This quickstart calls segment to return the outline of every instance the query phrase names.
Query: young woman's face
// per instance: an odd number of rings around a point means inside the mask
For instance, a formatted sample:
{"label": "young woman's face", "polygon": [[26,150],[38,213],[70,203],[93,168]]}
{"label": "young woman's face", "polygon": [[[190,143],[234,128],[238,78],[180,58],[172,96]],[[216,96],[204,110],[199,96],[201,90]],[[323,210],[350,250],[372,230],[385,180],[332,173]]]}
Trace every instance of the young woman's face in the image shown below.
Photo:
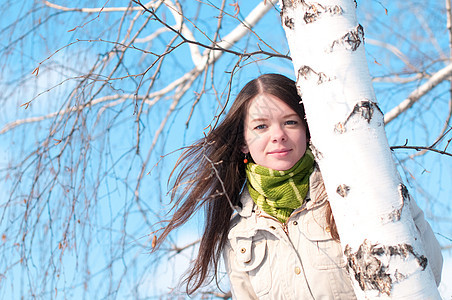
{"label": "young woman's face", "polygon": [[274,96],[266,94],[260,94],[251,100],[245,120],[244,137],[245,135],[245,146],[242,148],[242,152],[250,154],[256,164],[279,171],[290,169],[304,154],[307,146],[306,135],[306,129],[301,119],[295,111],[288,106],[285,102]]}

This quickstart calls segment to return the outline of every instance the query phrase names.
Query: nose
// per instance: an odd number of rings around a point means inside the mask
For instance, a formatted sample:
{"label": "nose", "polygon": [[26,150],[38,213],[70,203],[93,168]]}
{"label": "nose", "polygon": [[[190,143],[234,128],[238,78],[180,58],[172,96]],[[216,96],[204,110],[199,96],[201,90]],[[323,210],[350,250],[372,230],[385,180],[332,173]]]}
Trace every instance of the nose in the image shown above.
{"label": "nose", "polygon": [[280,126],[273,126],[272,131],[272,142],[276,143],[277,142],[285,141],[287,140],[287,136],[284,129]]}

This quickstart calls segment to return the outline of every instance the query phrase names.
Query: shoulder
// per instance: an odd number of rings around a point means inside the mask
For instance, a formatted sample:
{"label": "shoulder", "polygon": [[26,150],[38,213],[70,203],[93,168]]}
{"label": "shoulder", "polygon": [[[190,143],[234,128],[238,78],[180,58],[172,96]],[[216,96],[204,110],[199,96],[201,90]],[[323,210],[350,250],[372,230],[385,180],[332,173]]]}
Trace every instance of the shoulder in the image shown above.
{"label": "shoulder", "polygon": [[318,206],[323,205],[327,202],[327,196],[321,172],[317,164],[314,164],[314,169],[310,177],[309,182],[309,192],[307,198],[307,204],[306,202],[307,209],[311,209]]}
{"label": "shoulder", "polygon": [[229,226],[228,240],[238,237],[250,237],[255,235],[257,229],[256,214],[254,208],[255,205],[249,194],[246,189],[242,194],[240,199],[242,206],[241,208],[237,207],[236,210],[237,211],[232,217]]}

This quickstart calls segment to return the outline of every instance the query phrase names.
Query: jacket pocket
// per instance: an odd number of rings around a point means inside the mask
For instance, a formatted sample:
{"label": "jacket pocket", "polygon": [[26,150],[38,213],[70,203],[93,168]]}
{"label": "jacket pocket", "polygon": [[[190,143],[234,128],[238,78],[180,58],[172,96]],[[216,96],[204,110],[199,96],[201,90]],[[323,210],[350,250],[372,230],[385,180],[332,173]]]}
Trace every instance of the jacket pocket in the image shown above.
{"label": "jacket pocket", "polygon": [[234,251],[236,256],[237,267],[239,271],[247,272],[249,276],[251,284],[257,296],[260,297],[264,296],[269,293],[271,286],[271,275],[269,262],[267,256],[267,242],[265,238],[256,236],[251,238],[237,238]]}
{"label": "jacket pocket", "polygon": [[314,268],[324,270],[324,269],[345,268],[345,261],[343,257],[341,244],[332,238],[327,226],[324,227],[316,222],[311,220],[312,222],[306,223],[304,233],[307,240],[307,244],[306,246],[309,260]]}

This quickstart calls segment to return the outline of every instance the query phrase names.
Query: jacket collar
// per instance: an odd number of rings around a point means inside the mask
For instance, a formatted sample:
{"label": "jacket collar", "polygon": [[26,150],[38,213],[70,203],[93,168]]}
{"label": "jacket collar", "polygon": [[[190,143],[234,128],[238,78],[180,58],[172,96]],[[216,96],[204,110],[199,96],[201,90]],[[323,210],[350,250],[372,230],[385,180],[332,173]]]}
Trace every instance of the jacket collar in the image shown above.
{"label": "jacket collar", "polygon": [[243,191],[241,196],[240,201],[242,205],[242,208],[235,206],[236,210],[241,217],[245,217],[246,218],[251,216],[253,212],[255,205],[255,204],[249,193],[248,189],[245,187]]}

